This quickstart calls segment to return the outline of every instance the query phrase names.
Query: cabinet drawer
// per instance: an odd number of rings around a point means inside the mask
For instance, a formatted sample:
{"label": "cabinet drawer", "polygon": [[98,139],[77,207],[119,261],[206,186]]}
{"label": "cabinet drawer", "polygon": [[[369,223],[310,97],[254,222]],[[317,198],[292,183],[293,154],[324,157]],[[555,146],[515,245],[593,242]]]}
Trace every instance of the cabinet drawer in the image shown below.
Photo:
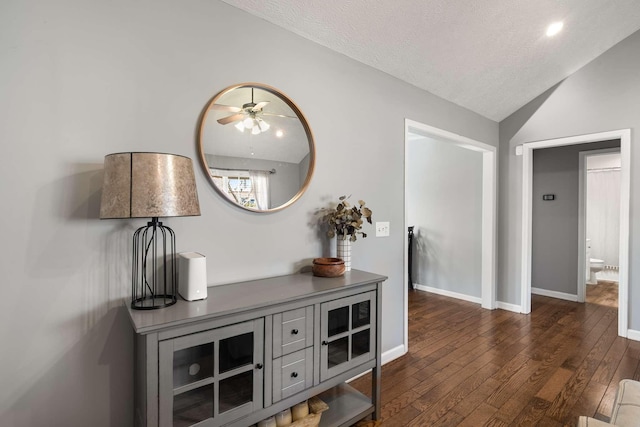
{"label": "cabinet drawer", "polygon": [[312,386],[313,384],[313,346],[273,360],[273,401],[276,402],[287,397],[291,396]]}
{"label": "cabinet drawer", "polygon": [[276,314],[273,317],[273,357],[275,358],[298,351],[313,345],[313,307],[309,306],[298,309]]}

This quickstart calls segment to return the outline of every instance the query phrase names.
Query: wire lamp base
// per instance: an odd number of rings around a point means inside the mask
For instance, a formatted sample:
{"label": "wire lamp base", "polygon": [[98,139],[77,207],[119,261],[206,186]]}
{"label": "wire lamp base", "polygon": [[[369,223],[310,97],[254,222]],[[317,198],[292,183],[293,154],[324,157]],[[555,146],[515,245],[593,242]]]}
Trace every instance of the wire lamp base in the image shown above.
{"label": "wire lamp base", "polygon": [[175,253],[175,235],[172,229],[162,225],[155,216],[147,225],[136,230],[133,237],[133,257],[132,294],[131,309],[149,310],[163,308],[175,304],[177,300],[177,265]]}

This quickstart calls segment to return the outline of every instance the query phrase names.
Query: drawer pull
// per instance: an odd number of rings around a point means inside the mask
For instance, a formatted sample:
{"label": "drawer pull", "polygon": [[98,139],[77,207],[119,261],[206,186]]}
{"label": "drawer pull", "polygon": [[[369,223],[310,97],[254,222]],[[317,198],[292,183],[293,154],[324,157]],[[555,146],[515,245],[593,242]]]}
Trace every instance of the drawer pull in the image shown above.
{"label": "drawer pull", "polygon": [[298,377],[298,373],[296,372],[292,372],[291,375],[292,378],[296,378]]}
{"label": "drawer pull", "polygon": [[327,346],[329,343],[326,341],[322,341],[322,345],[325,346]]}
{"label": "drawer pull", "polygon": [[264,366],[260,363],[256,364],[256,369],[262,369],[263,367]]}
{"label": "drawer pull", "polygon": [[299,333],[298,329],[293,329],[291,332],[292,335],[297,335]]}

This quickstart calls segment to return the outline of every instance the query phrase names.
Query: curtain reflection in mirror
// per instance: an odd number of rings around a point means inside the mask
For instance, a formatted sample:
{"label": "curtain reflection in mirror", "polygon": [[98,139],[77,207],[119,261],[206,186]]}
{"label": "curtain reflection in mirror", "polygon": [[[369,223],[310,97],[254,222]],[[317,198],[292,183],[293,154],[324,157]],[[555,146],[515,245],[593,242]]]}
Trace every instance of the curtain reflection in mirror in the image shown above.
{"label": "curtain reflection in mirror", "polygon": [[261,210],[265,210],[270,208],[269,197],[269,177],[270,173],[266,171],[249,171],[252,185],[253,193],[255,197],[257,204],[257,208]]}

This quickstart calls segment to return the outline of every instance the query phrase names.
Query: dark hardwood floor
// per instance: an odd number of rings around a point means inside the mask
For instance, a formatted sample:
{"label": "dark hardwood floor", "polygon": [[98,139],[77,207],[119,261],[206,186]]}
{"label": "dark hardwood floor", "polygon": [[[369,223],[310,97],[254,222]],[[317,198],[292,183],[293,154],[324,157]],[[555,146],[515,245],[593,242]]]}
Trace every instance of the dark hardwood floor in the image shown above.
{"label": "dark hardwood floor", "polygon": [[618,282],[604,281],[598,280],[598,284],[595,286],[591,285],[587,285],[586,290],[586,301],[590,303],[616,308],[618,307]]}
{"label": "dark hardwood floor", "polygon": [[[617,308],[591,302],[580,304],[532,294],[532,314],[523,315],[502,310],[482,310],[479,305],[418,291],[409,291],[409,354],[382,366],[382,416],[379,422],[361,422],[357,426],[574,426],[579,415],[587,415],[605,420],[609,417],[618,382],[624,378],[640,379],[640,343],[617,337]],[[352,381],[351,385],[367,394],[370,374]]]}

